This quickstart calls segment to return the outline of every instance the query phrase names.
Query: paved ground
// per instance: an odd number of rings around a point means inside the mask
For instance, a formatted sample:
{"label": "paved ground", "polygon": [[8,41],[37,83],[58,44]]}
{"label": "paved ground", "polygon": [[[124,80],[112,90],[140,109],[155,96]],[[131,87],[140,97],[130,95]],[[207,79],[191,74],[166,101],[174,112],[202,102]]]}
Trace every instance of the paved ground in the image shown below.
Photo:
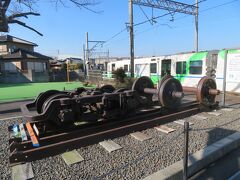
{"label": "paved ground", "polygon": [[240,170],[240,149],[236,149],[222,158],[211,164],[202,170],[189,179],[193,180],[216,180],[227,179],[232,176],[237,172]]}
{"label": "paved ground", "polygon": [[28,103],[32,101],[33,100],[25,100],[23,101],[19,101],[4,103],[0,103],[0,114],[6,114],[11,113],[20,112],[20,106],[24,103]]}

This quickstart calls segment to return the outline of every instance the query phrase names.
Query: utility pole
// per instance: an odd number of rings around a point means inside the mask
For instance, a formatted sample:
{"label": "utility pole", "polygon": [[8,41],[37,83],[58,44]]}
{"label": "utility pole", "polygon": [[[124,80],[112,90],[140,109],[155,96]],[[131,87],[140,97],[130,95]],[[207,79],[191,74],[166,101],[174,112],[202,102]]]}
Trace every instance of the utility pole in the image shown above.
{"label": "utility pole", "polygon": [[130,71],[131,77],[134,77],[134,35],[133,20],[133,0],[129,0],[129,19],[130,25],[129,23],[130,37]]}
{"label": "utility pole", "polygon": [[88,80],[89,72],[88,74],[89,70],[89,50],[88,37],[88,31],[86,34],[86,59],[85,63],[86,67],[86,76]]}
{"label": "utility pole", "polygon": [[84,78],[86,74],[86,65],[85,64],[86,62],[85,51],[86,53],[85,48],[85,44],[83,44],[83,66]]}
{"label": "utility pole", "polygon": [[198,5],[198,0],[196,0],[196,5],[192,5],[175,1],[173,0],[129,0],[129,5],[130,25],[130,41],[131,63],[131,67],[133,67],[132,60],[132,56],[134,56],[133,35],[133,10],[132,8],[133,4],[135,5],[148,7],[153,8],[166,10],[167,11],[173,16],[176,12],[186,14],[195,16],[195,45],[196,53],[198,50]]}
{"label": "utility pole", "polygon": [[[88,35],[88,31],[86,34],[86,73],[88,78],[89,74],[89,69],[90,61],[90,56],[91,56],[93,51],[95,51],[95,48],[99,46],[97,45],[102,45],[102,44],[106,42],[104,41],[97,41],[93,40],[95,41],[90,41]],[[89,45],[90,43],[94,43],[94,44],[89,50]],[[93,61],[94,60],[91,60],[92,62],[91,62],[93,66]]]}
{"label": "utility pole", "polygon": [[67,60],[67,82],[70,82],[69,69],[69,60]]}
{"label": "utility pole", "polygon": [[227,71],[227,58],[228,50],[225,50],[224,61],[224,66],[223,79],[223,83],[222,90],[223,88],[222,93],[222,105],[221,103],[222,107],[225,107],[226,103],[225,105],[226,97],[226,85]]}
{"label": "utility pole", "polygon": [[198,0],[196,0],[196,7],[195,22],[195,50],[197,53],[199,48],[198,47],[198,17],[199,11]]}

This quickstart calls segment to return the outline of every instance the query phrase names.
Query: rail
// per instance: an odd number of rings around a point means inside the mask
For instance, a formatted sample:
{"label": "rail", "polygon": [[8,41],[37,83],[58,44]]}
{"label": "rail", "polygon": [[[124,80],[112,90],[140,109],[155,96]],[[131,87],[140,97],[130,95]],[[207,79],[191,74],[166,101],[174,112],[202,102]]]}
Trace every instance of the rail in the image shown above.
{"label": "rail", "polygon": [[[144,110],[144,113],[140,111],[138,115],[131,117],[127,118],[123,121],[117,120],[119,121],[100,122],[89,125],[81,126],[77,127],[75,130],[71,129],[60,131],[48,131],[48,133],[40,133],[39,137],[39,141],[40,147],[33,147],[30,140],[22,142],[20,138],[12,138],[9,140],[10,146],[10,156],[9,158],[11,166],[21,163],[28,162],[39,159],[55,155],[70,150],[93,144],[105,139],[113,138],[125,135],[130,133],[134,131],[138,131],[153,127],[157,125],[166,123],[180,118],[184,118],[190,116],[199,112],[204,109],[201,109],[198,103],[194,102],[195,103],[190,103],[184,104],[175,112],[171,110],[167,110],[163,108],[154,109],[147,113]],[[9,131],[11,128],[9,126]],[[32,126],[34,123],[31,123]]]}

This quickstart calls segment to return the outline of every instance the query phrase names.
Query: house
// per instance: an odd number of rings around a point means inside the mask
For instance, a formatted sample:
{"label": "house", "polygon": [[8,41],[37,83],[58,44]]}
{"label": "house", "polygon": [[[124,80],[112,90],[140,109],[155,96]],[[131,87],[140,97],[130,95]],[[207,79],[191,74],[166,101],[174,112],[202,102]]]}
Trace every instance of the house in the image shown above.
{"label": "house", "polygon": [[71,58],[67,58],[63,61],[71,64],[83,64],[83,60],[81,58],[77,58],[69,57]]}
{"label": "house", "polygon": [[5,83],[11,83],[34,82],[49,82],[49,63],[50,57],[43,55],[34,51],[34,47],[38,46],[35,43],[28,41],[9,35],[0,36],[0,82]]}

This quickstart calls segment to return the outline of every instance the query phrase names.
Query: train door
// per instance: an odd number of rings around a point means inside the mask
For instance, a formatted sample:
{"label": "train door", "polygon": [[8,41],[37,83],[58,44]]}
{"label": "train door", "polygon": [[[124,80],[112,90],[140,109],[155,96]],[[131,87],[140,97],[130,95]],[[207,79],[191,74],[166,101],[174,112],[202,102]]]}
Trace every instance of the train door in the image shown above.
{"label": "train door", "polygon": [[162,60],[161,65],[161,77],[162,77],[167,74],[167,75],[171,75],[171,59],[164,59],[166,60]]}
{"label": "train door", "polygon": [[208,57],[206,59],[206,75],[210,77],[216,78],[217,61],[218,59],[218,51],[212,51],[208,53]]}
{"label": "train door", "polygon": [[149,67],[150,73],[150,77],[154,84],[158,84],[157,83],[159,80],[159,78],[157,74],[157,64],[156,59],[152,59],[150,63],[150,69]]}

